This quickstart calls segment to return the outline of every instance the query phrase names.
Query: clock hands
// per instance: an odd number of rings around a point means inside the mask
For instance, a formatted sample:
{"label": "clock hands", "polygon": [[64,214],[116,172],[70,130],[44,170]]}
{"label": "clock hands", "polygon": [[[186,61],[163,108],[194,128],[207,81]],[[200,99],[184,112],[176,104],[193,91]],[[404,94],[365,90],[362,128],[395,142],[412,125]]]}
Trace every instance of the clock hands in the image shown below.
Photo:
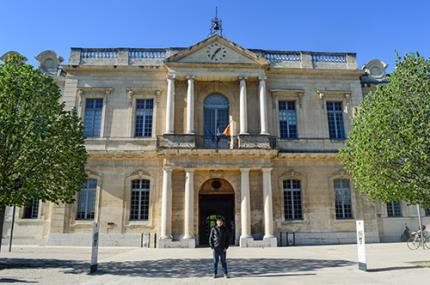
{"label": "clock hands", "polygon": [[220,48],[219,48],[216,50],[215,51],[211,57],[211,60],[214,59],[215,55],[222,49]]}

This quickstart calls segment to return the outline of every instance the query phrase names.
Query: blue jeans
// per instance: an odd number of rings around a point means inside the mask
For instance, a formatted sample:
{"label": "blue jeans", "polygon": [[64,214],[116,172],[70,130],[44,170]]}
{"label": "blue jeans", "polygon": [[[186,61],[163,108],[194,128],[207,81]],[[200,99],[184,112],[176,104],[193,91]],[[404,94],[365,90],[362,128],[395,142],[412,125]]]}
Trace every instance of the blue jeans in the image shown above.
{"label": "blue jeans", "polygon": [[222,249],[214,249],[213,252],[213,262],[214,274],[217,274],[218,268],[218,262],[220,258],[224,274],[227,274],[227,270],[226,255],[226,251],[225,251]]}

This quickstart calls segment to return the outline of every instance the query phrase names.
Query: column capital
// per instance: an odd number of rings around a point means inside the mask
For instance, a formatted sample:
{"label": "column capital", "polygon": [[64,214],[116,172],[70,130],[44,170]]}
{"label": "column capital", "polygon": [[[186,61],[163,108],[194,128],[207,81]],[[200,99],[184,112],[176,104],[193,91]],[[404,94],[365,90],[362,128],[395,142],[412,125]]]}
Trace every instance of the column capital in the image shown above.
{"label": "column capital", "polygon": [[193,75],[187,75],[186,78],[188,80],[195,80],[195,77],[197,76]]}
{"label": "column capital", "polygon": [[165,166],[164,165],[163,170],[167,172],[172,172],[174,168],[172,167],[174,166]]}
{"label": "column capital", "polygon": [[167,79],[172,79],[173,81],[176,77],[176,74],[172,73],[168,73],[167,75]]}
{"label": "column capital", "polygon": [[271,172],[273,168],[261,168],[262,172],[267,172],[265,173],[270,172]]}
{"label": "column capital", "polygon": [[238,79],[242,81],[243,80],[247,80],[248,77],[243,75],[239,75],[238,78],[240,78]]}
{"label": "column capital", "polygon": [[258,78],[260,81],[264,81],[267,80],[267,76],[265,75],[262,75],[258,76]]}
{"label": "column capital", "polygon": [[240,168],[240,171],[243,172],[248,172],[252,169],[250,168]]}
{"label": "column capital", "polygon": [[195,169],[196,168],[184,168],[184,171],[190,173],[194,173]]}

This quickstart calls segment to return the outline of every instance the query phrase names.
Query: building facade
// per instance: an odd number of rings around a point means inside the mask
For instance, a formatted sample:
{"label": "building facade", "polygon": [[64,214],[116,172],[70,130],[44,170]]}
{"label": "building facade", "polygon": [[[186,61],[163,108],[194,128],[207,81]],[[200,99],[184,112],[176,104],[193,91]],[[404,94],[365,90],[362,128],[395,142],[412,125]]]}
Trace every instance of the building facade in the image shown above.
{"label": "building facade", "polygon": [[[382,205],[368,201],[366,196],[359,193],[337,160],[337,154],[351,130],[355,110],[366,93],[385,81],[385,63],[375,60],[358,69],[355,54],[299,51],[273,51],[244,48],[219,35],[215,34],[188,48],[111,48],[107,49],[72,48],[68,63],[61,66],[61,59],[53,51],[45,51],[37,57],[41,70],[54,76],[63,94],[62,98],[68,109],[76,108],[83,120],[86,147],[89,155],[86,167],[88,176],[73,205],[59,205],[36,201],[16,212],[15,235],[17,242],[63,245],[89,245],[92,223],[100,223],[101,245],[140,245],[149,243],[158,247],[191,247],[207,245],[209,229],[216,215],[222,215],[233,234],[232,243],[245,247],[286,245],[294,237],[295,244],[355,243],[355,219],[365,220],[367,241],[398,241],[406,222],[415,229],[415,209],[397,201]],[[5,223],[4,238],[10,234],[11,209]],[[430,220],[427,216],[423,221],[428,224]]]}

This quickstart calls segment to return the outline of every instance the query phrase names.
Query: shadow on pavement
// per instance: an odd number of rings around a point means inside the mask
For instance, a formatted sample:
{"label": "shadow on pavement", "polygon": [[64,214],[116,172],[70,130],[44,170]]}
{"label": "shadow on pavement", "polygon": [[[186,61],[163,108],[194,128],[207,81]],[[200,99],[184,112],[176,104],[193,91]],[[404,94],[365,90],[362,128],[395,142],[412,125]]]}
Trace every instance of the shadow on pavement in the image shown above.
{"label": "shadow on pavement", "polygon": [[33,281],[29,281],[20,279],[8,278],[0,278],[0,283],[5,283],[9,284],[14,283],[37,283],[39,282]]}
{"label": "shadow on pavement", "polygon": [[[212,259],[161,259],[159,260],[125,261],[119,262],[112,261],[99,263],[96,275],[103,275],[107,274],[121,276],[136,276],[152,278],[186,278],[210,276],[212,267]],[[325,268],[342,267],[354,265],[355,263],[345,260],[298,259],[234,258],[230,258],[228,262],[229,271],[232,277],[267,277],[303,275],[316,275],[309,272]],[[89,262],[54,259],[38,259],[8,258],[6,259],[0,259],[0,269],[54,268],[63,269],[65,274],[80,274],[89,272]]]}
{"label": "shadow on pavement", "polygon": [[404,270],[417,269],[421,269],[425,267],[423,266],[395,266],[393,267],[379,268],[367,269],[367,272],[376,272],[393,271]]}

